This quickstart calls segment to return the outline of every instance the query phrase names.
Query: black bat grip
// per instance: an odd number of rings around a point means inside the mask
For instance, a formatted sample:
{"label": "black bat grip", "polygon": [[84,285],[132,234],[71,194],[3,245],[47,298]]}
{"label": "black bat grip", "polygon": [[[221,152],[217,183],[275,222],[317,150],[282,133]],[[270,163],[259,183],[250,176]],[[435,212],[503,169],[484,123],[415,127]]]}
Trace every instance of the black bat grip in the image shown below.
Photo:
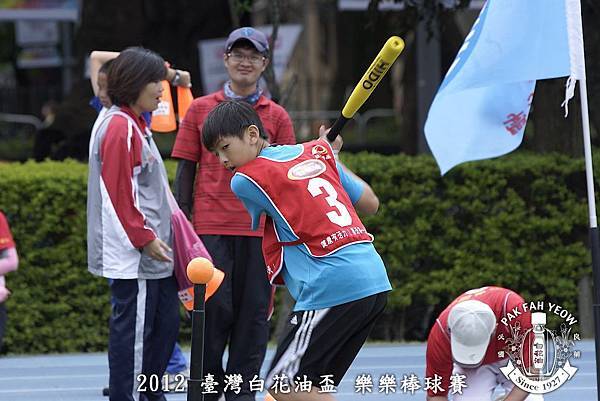
{"label": "black bat grip", "polygon": [[350,120],[342,115],[340,115],[331,128],[327,135],[327,139],[331,144],[335,140],[340,133],[345,124]]}

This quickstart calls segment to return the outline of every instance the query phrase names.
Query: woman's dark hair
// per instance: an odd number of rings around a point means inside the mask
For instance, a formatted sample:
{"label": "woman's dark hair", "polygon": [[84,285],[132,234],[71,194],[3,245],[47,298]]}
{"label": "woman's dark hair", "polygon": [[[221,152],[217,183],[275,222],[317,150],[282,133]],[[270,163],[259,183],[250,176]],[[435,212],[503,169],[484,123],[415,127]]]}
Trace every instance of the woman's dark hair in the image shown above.
{"label": "woman's dark hair", "polygon": [[141,47],[130,47],[121,52],[119,56],[114,59],[107,72],[108,94],[113,104],[120,106],[133,104],[138,98],[143,89],[148,83],[162,81],[166,76],[167,70],[164,60],[159,55],[152,51]]}
{"label": "woman's dark hair", "polygon": [[213,151],[220,138],[234,136],[242,139],[247,126],[254,125],[259,129],[260,138],[268,139],[261,121],[258,115],[252,106],[244,101],[234,100],[230,100],[219,103],[207,116],[202,128],[202,142],[209,151]]}

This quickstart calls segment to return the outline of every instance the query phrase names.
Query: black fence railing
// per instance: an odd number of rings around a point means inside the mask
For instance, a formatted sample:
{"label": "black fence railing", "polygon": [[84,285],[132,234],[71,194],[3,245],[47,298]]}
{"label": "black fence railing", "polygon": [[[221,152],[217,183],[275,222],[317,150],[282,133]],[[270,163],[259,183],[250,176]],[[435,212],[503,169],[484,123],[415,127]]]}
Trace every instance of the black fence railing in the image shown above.
{"label": "black fence railing", "polygon": [[4,87],[0,89],[0,112],[18,114],[41,115],[42,107],[52,101],[59,102],[62,98],[62,90],[60,85],[42,85],[44,86],[28,87],[6,88]]}

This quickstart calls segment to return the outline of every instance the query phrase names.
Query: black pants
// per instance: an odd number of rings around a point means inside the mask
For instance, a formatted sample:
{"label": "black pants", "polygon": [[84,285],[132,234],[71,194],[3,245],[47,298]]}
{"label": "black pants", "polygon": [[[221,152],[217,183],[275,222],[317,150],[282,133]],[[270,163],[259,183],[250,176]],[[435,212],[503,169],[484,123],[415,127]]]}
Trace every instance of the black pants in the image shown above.
{"label": "black pants", "polygon": [[275,381],[275,377],[285,375],[291,384],[297,377],[310,379],[313,386],[325,388],[331,385],[338,386],[368,337],[378,318],[382,313],[387,302],[387,292],[383,292],[325,309],[291,312],[285,332],[279,340],[277,350],[271,364],[270,371],[265,379],[265,387],[270,390]]}
{"label": "black pants", "polygon": [[2,351],[3,338],[4,336],[6,325],[7,318],[7,314],[6,307],[4,303],[0,303],[0,351]]}
{"label": "black pants", "polygon": [[[264,360],[269,333],[269,325],[267,317],[271,293],[271,286],[268,281],[262,251],[262,238],[254,237],[209,235],[201,235],[202,240],[213,259],[216,267],[224,271],[225,277],[221,287],[206,303],[206,313],[204,361],[204,370],[203,375],[212,374],[219,384],[216,389],[219,394],[205,394],[205,401],[216,401],[223,392],[225,375],[241,374],[243,379],[239,395],[228,389],[224,395],[228,401],[235,400],[254,401],[256,395],[250,391],[249,382],[255,375],[260,376],[260,368]],[[228,359],[224,370],[222,361],[225,348],[228,343]]]}
{"label": "black pants", "polygon": [[167,278],[150,280],[134,279],[112,279],[111,290],[113,302],[109,338],[109,379],[110,401],[135,401],[139,392],[139,401],[167,401],[159,386],[153,385],[151,377],[162,379],[178,334],[179,324],[179,305],[175,278],[172,276]]}

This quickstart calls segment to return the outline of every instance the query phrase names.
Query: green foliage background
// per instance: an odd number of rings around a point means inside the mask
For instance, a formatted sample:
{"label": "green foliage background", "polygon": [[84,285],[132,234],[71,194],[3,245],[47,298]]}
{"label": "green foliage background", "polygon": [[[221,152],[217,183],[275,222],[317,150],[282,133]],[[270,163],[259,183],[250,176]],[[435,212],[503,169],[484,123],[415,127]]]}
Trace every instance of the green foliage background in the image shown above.
{"label": "green foliage background", "polygon": [[[424,340],[434,318],[452,299],[465,290],[485,285],[501,285],[518,291],[528,300],[540,299],[558,303],[575,314],[577,310],[577,282],[580,277],[591,272],[587,240],[587,204],[583,161],[557,155],[519,154],[495,160],[472,163],[456,168],[442,178],[431,157],[386,156],[361,153],[344,156],[344,163],[372,184],[381,201],[380,213],[363,220],[376,238],[375,245],[385,261],[394,290],[389,297],[388,308],[373,333],[372,339],[399,340]],[[9,320],[5,341],[5,352],[30,353],[104,350],[107,343],[109,307],[109,292],[106,280],[88,274],[86,267],[86,194],[87,166],[76,162],[57,162],[0,164],[0,207],[6,214],[17,243],[20,260],[19,271],[7,275],[7,285],[13,293],[7,304]],[[183,322],[181,336],[183,341],[189,338],[189,323]],[[176,165],[171,161],[166,164],[172,179]]]}

